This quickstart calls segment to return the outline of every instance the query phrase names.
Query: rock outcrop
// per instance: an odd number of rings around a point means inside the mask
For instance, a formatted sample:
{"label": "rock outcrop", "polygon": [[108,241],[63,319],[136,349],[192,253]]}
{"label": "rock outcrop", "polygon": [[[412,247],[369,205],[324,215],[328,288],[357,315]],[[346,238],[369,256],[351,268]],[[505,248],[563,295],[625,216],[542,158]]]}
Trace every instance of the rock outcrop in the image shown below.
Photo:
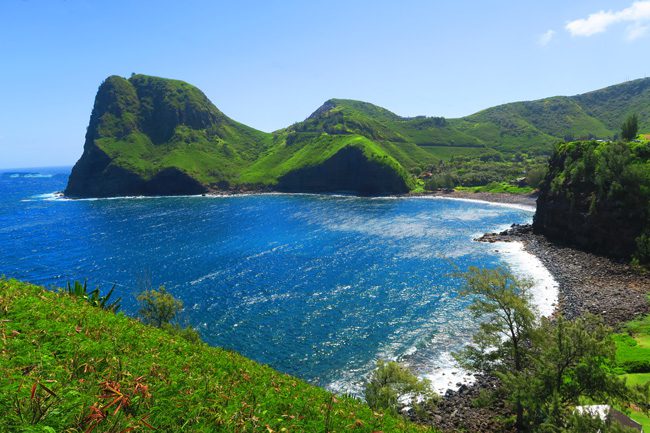
{"label": "rock outcrop", "polygon": [[628,258],[637,253],[644,234],[650,227],[650,179],[647,175],[650,164],[650,145],[627,143],[572,142],[560,145],[550,160],[548,174],[540,189],[533,226],[535,233],[544,235],[551,239],[589,251],[613,257]]}
{"label": "rock outcrop", "polygon": [[364,195],[389,194],[397,194],[409,192],[409,187],[404,178],[393,169],[366,156],[360,148],[349,146],[340,150],[333,156],[321,164],[292,171],[280,178],[277,189],[281,191],[292,192],[343,192],[356,193]]}

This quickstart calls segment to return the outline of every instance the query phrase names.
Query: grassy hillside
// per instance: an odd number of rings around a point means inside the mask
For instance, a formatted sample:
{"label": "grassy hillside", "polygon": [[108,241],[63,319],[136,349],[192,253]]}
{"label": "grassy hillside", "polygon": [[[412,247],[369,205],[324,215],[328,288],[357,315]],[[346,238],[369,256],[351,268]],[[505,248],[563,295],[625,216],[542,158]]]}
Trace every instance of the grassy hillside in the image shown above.
{"label": "grassy hillside", "polygon": [[[196,193],[214,189],[282,189],[288,179],[303,178],[307,185],[332,185],[332,189],[359,192],[361,187],[377,193],[407,192],[418,185],[413,176],[432,170],[442,161],[477,160],[498,154],[501,160],[511,160],[517,167],[500,167],[491,171],[513,173],[506,178],[471,176],[471,181],[458,181],[457,185],[472,187],[494,182],[509,182],[524,175],[539,162],[535,158],[548,156],[557,142],[579,138],[615,138],[622,120],[631,112],[639,113],[642,133],[650,129],[650,79],[636,80],[574,97],[553,97],[535,101],[511,103],[487,109],[460,119],[421,116],[403,117],[370,103],[343,99],[330,99],[305,120],[271,134],[258,131],[230,119],[217,109],[199,89],[181,81],[135,74],[129,79],[111,76],[99,88],[86,137],[84,153],[74,169],[66,193],[72,196],[104,196],[129,194]],[[374,180],[353,175],[357,171],[373,177],[389,173],[397,179],[385,184],[368,185]],[[461,166],[451,173],[459,179],[467,179]],[[356,159],[350,149],[361,149],[362,158]]]}
{"label": "grassy hillside", "polygon": [[92,306],[77,298],[53,293],[36,286],[2,279],[0,283],[0,333],[2,337],[0,356],[0,431],[15,432],[48,432],[127,431],[200,432],[348,432],[416,432],[429,430],[407,423],[402,419],[374,412],[361,402],[347,397],[333,397],[330,393],[243,357],[234,352],[195,343],[142,324],[121,314],[114,314]]}

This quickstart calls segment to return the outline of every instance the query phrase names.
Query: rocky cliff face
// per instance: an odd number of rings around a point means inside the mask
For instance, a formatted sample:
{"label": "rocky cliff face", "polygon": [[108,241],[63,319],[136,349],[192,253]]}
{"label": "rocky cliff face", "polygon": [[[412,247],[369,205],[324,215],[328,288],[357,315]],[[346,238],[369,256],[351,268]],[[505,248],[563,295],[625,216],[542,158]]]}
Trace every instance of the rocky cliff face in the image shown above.
{"label": "rocky cliff face", "polygon": [[647,145],[617,143],[575,142],[560,145],[550,160],[548,174],[540,190],[533,227],[536,233],[543,234],[552,239],[590,251],[610,256],[628,258],[638,252],[641,237],[649,227],[650,205],[648,194],[650,183]]}
{"label": "rocky cliff face", "polygon": [[280,178],[277,188],[281,191],[294,192],[340,192],[357,193],[366,195],[406,193],[410,190],[404,178],[391,168],[367,157],[362,150],[356,147],[345,147],[321,164],[292,171]]}

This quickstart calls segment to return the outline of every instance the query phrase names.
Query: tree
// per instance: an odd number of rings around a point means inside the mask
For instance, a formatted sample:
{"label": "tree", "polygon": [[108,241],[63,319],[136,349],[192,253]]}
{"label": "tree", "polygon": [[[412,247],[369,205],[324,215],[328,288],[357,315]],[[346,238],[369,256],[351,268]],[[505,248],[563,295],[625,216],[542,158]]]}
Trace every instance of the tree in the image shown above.
{"label": "tree", "polygon": [[528,170],[526,174],[526,183],[530,186],[534,188],[538,188],[545,177],[547,173],[547,167],[542,165],[536,166]]}
{"label": "tree", "polygon": [[636,113],[627,117],[627,118],[623,123],[621,127],[621,136],[625,141],[629,141],[635,139],[638,133],[638,117]]}
{"label": "tree", "polygon": [[574,408],[581,400],[594,401],[600,404],[623,403],[632,398],[632,394],[615,373],[615,345],[610,336],[611,330],[604,325],[601,319],[589,315],[570,321],[559,315],[555,320],[543,319],[536,332],[527,368],[522,371],[505,372],[500,376],[507,395],[517,394],[526,409],[525,428],[530,431],[557,432],[570,427]]}
{"label": "tree", "polygon": [[[494,375],[501,380],[500,393],[512,405],[516,421],[515,426],[518,432],[554,433],[584,431],[579,426],[592,421],[574,417],[574,407],[583,400],[624,406],[632,400],[640,407],[647,407],[648,390],[627,388],[624,381],[618,377],[615,360],[615,347],[610,330],[600,319],[590,315],[567,321],[562,315],[552,319],[542,318],[536,322],[528,296],[529,282],[519,280],[506,269],[491,270],[471,268],[467,273],[460,274],[465,280],[465,286],[461,293],[475,297],[471,308],[475,316],[482,320],[479,330],[474,337],[474,344],[454,355],[462,366]],[[609,425],[605,431],[621,431]]]}
{"label": "tree", "polygon": [[175,298],[168,292],[164,286],[160,286],[158,290],[154,289],[146,290],[139,294],[137,298],[140,308],[139,313],[144,323],[159,327],[170,323],[183,308],[183,302]]}
{"label": "tree", "polygon": [[[534,315],[531,307],[528,292],[533,283],[517,278],[506,268],[486,269],[470,267],[468,271],[460,275],[465,281],[465,286],[460,293],[464,296],[474,296],[474,300],[470,308],[475,318],[482,320],[479,329],[473,339],[474,345],[467,347],[455,355],[460,364],[466,368],[493,373],[513,371],[522,372],[526,366],[534,327]],[[521,398],[513,393],[517,430],[522,432],[524,411]]]}
{"label": "tree", "polygon": [[412,405],[424,404],[430,402],[434,397],[428,381],[419,379],[406,368],[395,362],[387,362],[380,360],[377,363],[377,367],[373,372],[368,383],[365,386],[365,397],[366,401],[370,407],[376,410],[386,410],[396,413],[401,399],[410,396]]}

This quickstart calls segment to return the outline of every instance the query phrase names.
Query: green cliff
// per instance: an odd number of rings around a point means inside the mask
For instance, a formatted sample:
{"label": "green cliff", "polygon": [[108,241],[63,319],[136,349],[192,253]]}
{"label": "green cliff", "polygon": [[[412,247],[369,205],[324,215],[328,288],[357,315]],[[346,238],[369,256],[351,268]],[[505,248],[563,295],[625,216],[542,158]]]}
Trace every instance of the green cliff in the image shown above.
{"label": "green cliff", "polygon": [[536,232],[560,241],[602,254],[628,258],[633,255],[640,263],[650,263],[650,142],[606,142],[585,141],[560,144],[550,158],[548,174],[541,185],[533,227]]}
{"label": "green cliff", "polygon": [[505,104],[459,119],[436,117],[402,117],[376,105],[352,100],[330,99],[305,120],[273,133],[261,132],[230,119],[215,107],[199,89],[184,82],[135,74],[129,79],[113,76],[104,81],[98,91],[86,136],[83,155],[74,167],[65,194],[74,197],[105,196],[194,194],[218,190],[270,190],[315,192],[344,191],[363,194],[404,193],[416,188],[416,181],[412,174],[451,156],[476,155],[497,151],[509,156],[522,152],[532,155],[549,155],[556,142],[576,138],[614,138],[623,119],[632,111],[640,113],[642,131],[650,128],[650,79],[636,80],[574,97],[555,97],[534,101]]}

